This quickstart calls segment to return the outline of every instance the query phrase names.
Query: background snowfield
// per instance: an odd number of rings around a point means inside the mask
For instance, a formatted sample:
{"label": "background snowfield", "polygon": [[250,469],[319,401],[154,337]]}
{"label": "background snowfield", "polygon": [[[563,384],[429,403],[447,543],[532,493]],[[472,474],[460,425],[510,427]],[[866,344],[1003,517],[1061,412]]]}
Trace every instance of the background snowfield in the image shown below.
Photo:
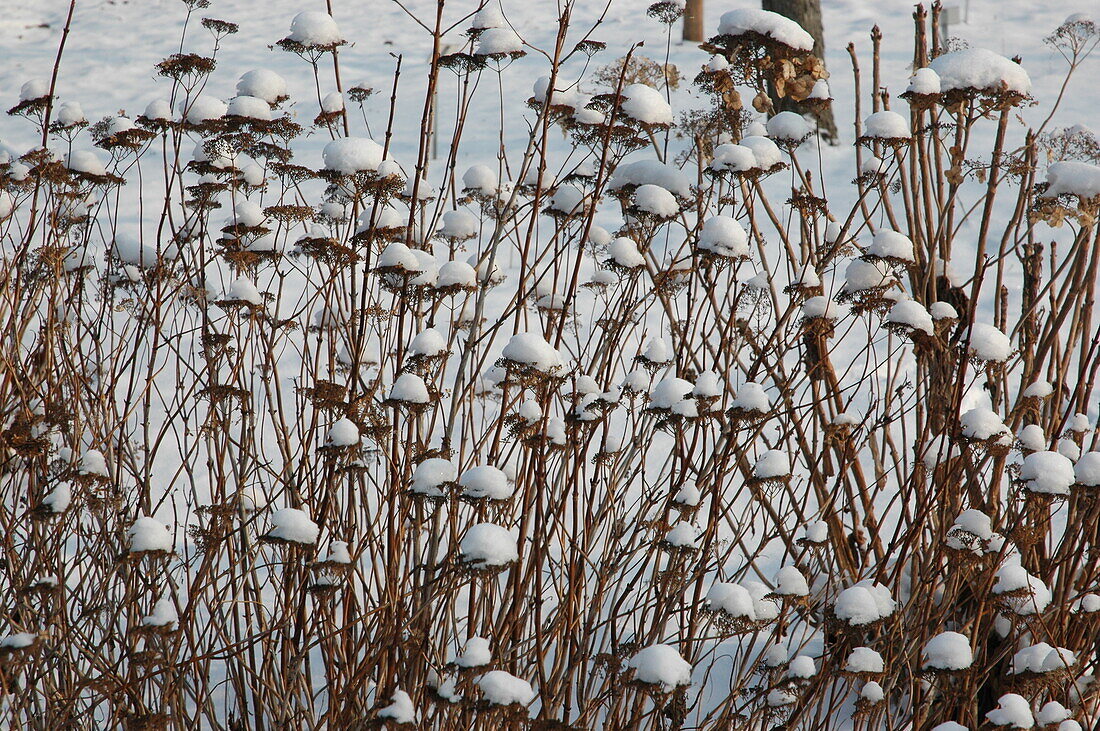
{"label": "background snowfield", "polygon": [[[60,101],[79,101],[89,122],[113,115],[138,116],[150,101],[169,97],[172,80],[157,76],[155,64],[178,50],[184,9],[179,0],[79,0],[64,54],[56,92]],[[347,105],[351,134],[382,140],[397,57],[402,59],[391,154],[410,173],[420,144],[419,125],[431,53],[431,37],[409,14],[430,23],[437,3],[427,0],[332,0],[333,15],[350,44],[338,50],[343,84],[374,87],[363,117],[349,100]],[[913,4],[897,0],[822,0],[829,81],[840,138],[835,146],[806,142],[798,153],[834,210],[847,211],[856,201],[851,62],[845,46],[854,42],[861,61],[864,114],[870,111],[869,31],[875,24],[882,30],[882,83],[890,92],[890,107],[907,115],[903,93],[911,75]],[[302,10],[326,10],[325,0],[217,0],[197,14],[240,24],[240,32],[223,39],[204,93],[228,101],[241,74],[254,69],[273,69],[287,80],[290,99],[282,108],[310,131],[294,142],[295,162],[320,168],[328,131],[309,127],[320,110],[308,63],[272,45],[286,35],[292,17]],[[496,170],[498,150],[506,150],[505,165],[515,179],[535,113],[524,105],[537,78],[548,73],[548,60],[534,49],[552,50],[559,8],[553,0],[504,0],[504,15],[531,49],[499,74],[483,72],[467,119],[453,175],[481,162]],[[1067,64],[1042,40],[1074,11],[1097,12],[1094,2],[1035,2],[1031,0],[970,0],[950,34],[967,44],[1023,59],[1037,104],[1014,110],[1009,133],[1015,140],[1043,120],[1060,91]],[[49,78],[69,3],[59,0],[0,0],[0,108],[13,107],[24,81]],[[650,0],[583,1],[574,5],[568,49],[599,19],[594,37],[609,47],[590,61],[582,56],[562,67],[565,84],[585,74],[584,89],[590,92],[591,69],[609,63],[640,42],[639,54],[663,62],[667,39],[665,27],[645,15]],[[853,394],[851,413],[874,409],[876,396],[918,372],[913,353],[855,317],[844,328],[833,353],[842,389]],[[750,603],[772,588],[777,571],[791,561],[791,547],[775,539],[766,514],[747,494],[736,496],[714,539],[727,553],[714,574],[762,581]],[[698,702],[686,727],[710,717],[730,692],[736,672],[769,651],[768,641],[710,636],[708,662],[686,670],[659,650],[637,661],[639,678],[649,669],[657,684],[690,672],[691,698]],[[186,498],[169,490],[154,496],[154,516],[171,527],[180,559],[197,566],[200,555],[185,528],[197,522],[195,495],[210,497],[203,470],[181,478],[180,461],[201,460],[196,452],[174,453],[171,445],[159,452],[153,472],[189,486]],[[1100,58],[1093,56],[1069,83],[1052,125],[1100,127]],[[652,485],[668,480],[675,438],[659,430],[650,443],[627,445],[647,454],[638,480],[611,500],[632,505],[644,502]],[[708,103],[690,81],[711,55],[680,40],[678,23],[667,56],[685,78],[670,100],[676,112]],[[438,99],[439,157],[430,160],[427,178],[434,190],[443,180],[448,141],[455,126],[456,75],[443,71]],[[819,659],[825,652],[826,632],[796,621],[789,626],[782,661],[801,655]],[[296,377],[317,355],[306,336],[302,350],[288,347],[277,354],[284,381],[274,386],[290,394],[301,384]],[[24,119],[0,114],[0,148],[17,157],[39,143]],[[602,313],[603,302],[583,291],[575,302],[581,331],[566,338],[563,353],[580,348]],[[352,545],[363,579],[354,589],[364,606],[391,569]],[[838,690],[820,706],[834,716],[831,728],[870,729],[851,717],[858,697]],[[658,308],[621,349],[628,362],[652,336],[668,338],[667,323]],[[581,159],[567,135],[550,132],[549,172],[567,171]],[[956,278],[968,282],[967,261],[978,233],[976,217],[961,224],[955,243]],[[483,681],[485,697],[527,703],[530,690],[508,675]],[[304,280],[289,277],[279,315],[314,317],[314,303],[300,298]],[[152,237],[156,218],[140,219],[137,205],[120,205],[118,230],[133,237]],[[446,4],[445,17],[457,48],[477,2],[455,0]],[[873,498],[883,520],[881,540],[889,541],[901,510],[889,489]],[[460,536],[453,529],[400,570],[419,571],[427,558],[453,551]],[[706,0],[705,29],[713,34],[722,12],[752,5],[746,0]],[[553,561],[563,565],[574,547],[564,518],[549,546]],[[798,178],[786,169],[763,183],[775,202],[785,200]],[[658,260],[681,255],[687,246],[681,232],[653,244]],[[488,294],[484,314],[491,322],[510,305],[507,285]],[[194,23],[183,50],[208,54],[213,44],[209,34]],[[173,352],[161,353],[155,382],[170,385],[178,374]],[[302,430],[316,433],[302,451],[314,450],[325,437],[325,420],[315,415],[304,418]],[[611,200],[602,205],[594,220],[610,231],[619,227],[623,217]],[[320,656],[310,655],[312,693],[324,694],[328,678]],[[496,264],[513,280],[521,264],[518,251],[510,245],[502,250]],[[984,186],[969,184],[960,192],[960,211],[981,200]],[[972,149],[989,150],[995,124],[979,125]],[[784,509],[812,517],[822,508],[813,498],[793,507],[777,496]],[[321,61],[320,94],[336,91],[328,56]],[[255,498],[277,508],[287,504],[283,489],[274,486]],[[910,588],[904,575],[885,615],[909,601]],[[482,435],[461,435],[459,440],[478,444],[466,452],[463,468],[476,464]],[[1016,306],[1023,275],[1019,268],[1008,271],[1011,304]],[[156,201],[156,155],[140,167]],[[363,704],[379,708],[388,702],[363,681]],[[496,422],[500,405],[486,401],[474,421]],[[299,456],[279,452],[266,467],[274,475]],[[1052,536],[1067,532],[1067,510],[1058,508],[1052,520]],[[998,202],[993,216],[1006,220],[1016,197],[1006,193]],[[210,664],[210,685],[232,681],[223,664]],[[260,589],[265,601],[275,601],[285,588],[275,579]],[[988,400],[977,387],[963,398],[963,407],[984,406]],[[508,341],[504,332],[488,348],[490,365]],[[362,497],[373,510],[389,510],[385,500],[373,494]],[[393,715],[403,717],[409,698],[393,695]],[[598,270],[590,256],[580,264],[582,282]],[[797,226],[796,215],[786,205],[776,213],[787,225]],[[170,409],[180,396],[167,387],[159,395]],[[902,446],[899,464],[914,464],[911,444]],[[992,318],[992,303],[983,300],[976,321]],[[474,604],[467,589],[456,590],[456,605]],[[314,181],[302,189],[316,200],[324,187]],[[592,601],[596,610],[619,611],[608,599]],[[1039,223],[1040,238],[1066,235]],[[634,563],[623,569],[624,580],[644,572]],[[73,566],[65,581],[79,584],[81,569]],[[197,339],[180,343],[199,359]],[[218,223],[233,210],[228,205],[211,215]],[[548,220],[535,230],[544,239],[554,226]],[[233,278],[224,271],[215,288],[226,289]],[[205,406],[191,414],[195,428],[202,423]],[[652,159],[651,150],[641,150],[627,160]],[[607,533],[595,539],[601,548],[617,538]],[[862,348],[870,339],[880,348],[869,356]],[[335,552],[337,537],[326,534],[323,543]],[[562,513],[575,521],[577,507],[562,506]],[[774,271],[779,286],[787,283],[787,271]],[[548,567],[544,580],[548,585],[560,578]],[[163,404],[153,407],[152,422],[165,413]],[[1094,402],[1087,413],[1094,425],[1099,414]],[[549,596],[542,611],[552,613],[555,599]],[[809,520],[791,527],[804,536]],[[827,581],[819,579],[811,588],[821,592]],[[105,711],[97,710],[96,722],[106,723]],[[302,529],[295,514],[287,524]],[[121,189],[123,202],[135,192]],[[507,574],[496,580],[503,592]]]}

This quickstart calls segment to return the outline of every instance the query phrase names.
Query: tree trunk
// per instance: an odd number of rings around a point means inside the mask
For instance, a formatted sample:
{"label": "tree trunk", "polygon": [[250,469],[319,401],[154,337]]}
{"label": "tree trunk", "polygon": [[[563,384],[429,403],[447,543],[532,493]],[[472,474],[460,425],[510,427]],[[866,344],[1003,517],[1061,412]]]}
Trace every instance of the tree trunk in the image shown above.
{"label": "tree trunk", "polygon": [[[822,17],[820,0],[762,0],[762,8],[779,14],[798,22],[814,39],[814,54],[824,62],[825,52]],[[812,115],[817,119],[822,136],[828,141],[834,144],[837,140],[837,130],[831,108],[827,108],[822,113]],[[795,111],[801,113],[811,113],[798,102],[790,99],[773,99],[776,111]]]}
{"label": "tree trunk", "polygon": [[701,42],[705,40],[704,15],[704,0],[687,0],[683,17],[683,41]]}

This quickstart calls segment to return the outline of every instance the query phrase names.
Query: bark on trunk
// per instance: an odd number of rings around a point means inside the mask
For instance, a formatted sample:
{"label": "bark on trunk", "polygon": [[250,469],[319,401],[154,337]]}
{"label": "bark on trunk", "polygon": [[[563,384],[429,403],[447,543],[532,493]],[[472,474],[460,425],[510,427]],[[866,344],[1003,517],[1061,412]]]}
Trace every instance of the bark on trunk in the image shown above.
{"label": "bark on trunk", "polygon": [[683,17],[683,41],[700,42],[705,41],[704,16],[704,0],[687,0]]}
{"label": "bark on trunk", "polygon": [[[779,14],[798,22],[814,39],[814,54],[824,62],[825,50],[820,0],[762,0],[762,8]],[[822,135],[827,141],[835,143],[837,139],[837,129],[831,109],[826,109],[823,113],[813,115],[818,121]],[[798,102],[786,98],[780,99],[772,98],[776,111],[795,111],[801,113],[811,113]]]}

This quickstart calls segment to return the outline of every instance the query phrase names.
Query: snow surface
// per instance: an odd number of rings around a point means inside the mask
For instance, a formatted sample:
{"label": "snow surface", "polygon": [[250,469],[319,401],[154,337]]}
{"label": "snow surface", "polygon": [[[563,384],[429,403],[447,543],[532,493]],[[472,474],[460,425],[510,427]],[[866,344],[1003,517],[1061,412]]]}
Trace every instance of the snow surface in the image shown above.
{"label": "snow surface", "polygon": [[460,542],[460,549],[463,560],[476,566],[492,567],[506,565],[519,557],[516,539],[506,528],[492,523],[480,523],[470,527]]}
{"label": "snow surface", "polygon": [[929,67],[938,74],[941,91],[970,90],[997,92],[1003,88],[1020,94],[1028,94],[1031,89],[1031,81],[1029,75],[1021,66],[1002,56],[982,48],[968,48],[961,50],[945,53],[932,60]]}
{"label": "snow surface", "polygon": [[752,8],[741,8],[724,13],[720,18],[718,34],[737,36],[751,31],[766,36],[795,50],[808,51],[812,50],[814,45],[813,37],[796,22],[774,12]]}
{"label": "snow surface", "polygon": [[536,694],[529,682],[501,670],[493,670],[481,676],[477,682],[485,698],[492,704],[505,706],[515,704],[528,705],[535,699]]}
{"label": "snow surface", "polygon": [[173,545],[172,537],[168,530],[163,524],[148,516],[140,516],[134,522],[128,531],[129,549],[132,553],[172,551]]}
{"label": "snow surface", "polygon": [[683,659],[674,647],[666,644],[655,644],[642,649],[629,659],[627,666],[635,670],[635,679],[641,682],[660,686],[667,692],[678,686],[691,684],[691,663]]}
{"label": "snow surface", "polygon": [[494,500],[507,500],[512,496],[513,488],[504,472],[498,468],[490,465],[479,465],[465,470],[461,475],[458,482],[463,491],[464,496],[470,498],[488,498]]}
{"label": "snow surface", "polygon": [[922,650],[923,660],[922,667],[926,669],[939,670],[963,670],[969,668],[973,662],[973,652],[968,638],[960,633],[947,631],[934,636],[926,642]]}
{"label": "snow surface", "polygon": [[320,531],[319,527],[309,516],[305,511],[293,508],[283,508],[274,512],[270,518],[271,530],[266,534],[273,538],[307,545],[316,543]]}

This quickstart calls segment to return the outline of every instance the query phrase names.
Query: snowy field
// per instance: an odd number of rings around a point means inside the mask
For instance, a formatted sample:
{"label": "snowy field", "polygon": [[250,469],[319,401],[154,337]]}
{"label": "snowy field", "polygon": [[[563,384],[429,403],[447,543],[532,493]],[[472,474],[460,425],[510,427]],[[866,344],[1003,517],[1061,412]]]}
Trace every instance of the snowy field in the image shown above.
{"label": "snowy field", "polygon": [[[915,32],[911,3],[824,0],[825,68],[804,29],[741,0],[706,0],[707,49],[680,40],[679,3],[431,0],[77,0],[60,57],[68,1],[0,3],[0,204],[0,578],[0,722],[12,728],[722,728],[877,729],[1098,728],[1100,599],[1100,465],[1095,388],[1100,352],[1096,307],[1100,202],[1100,35],[1093,3],[964,0],[939,47]],[[808,115],[765,113],[777,86],[810,106],[831,103],[840,138],[828,145]]]}

